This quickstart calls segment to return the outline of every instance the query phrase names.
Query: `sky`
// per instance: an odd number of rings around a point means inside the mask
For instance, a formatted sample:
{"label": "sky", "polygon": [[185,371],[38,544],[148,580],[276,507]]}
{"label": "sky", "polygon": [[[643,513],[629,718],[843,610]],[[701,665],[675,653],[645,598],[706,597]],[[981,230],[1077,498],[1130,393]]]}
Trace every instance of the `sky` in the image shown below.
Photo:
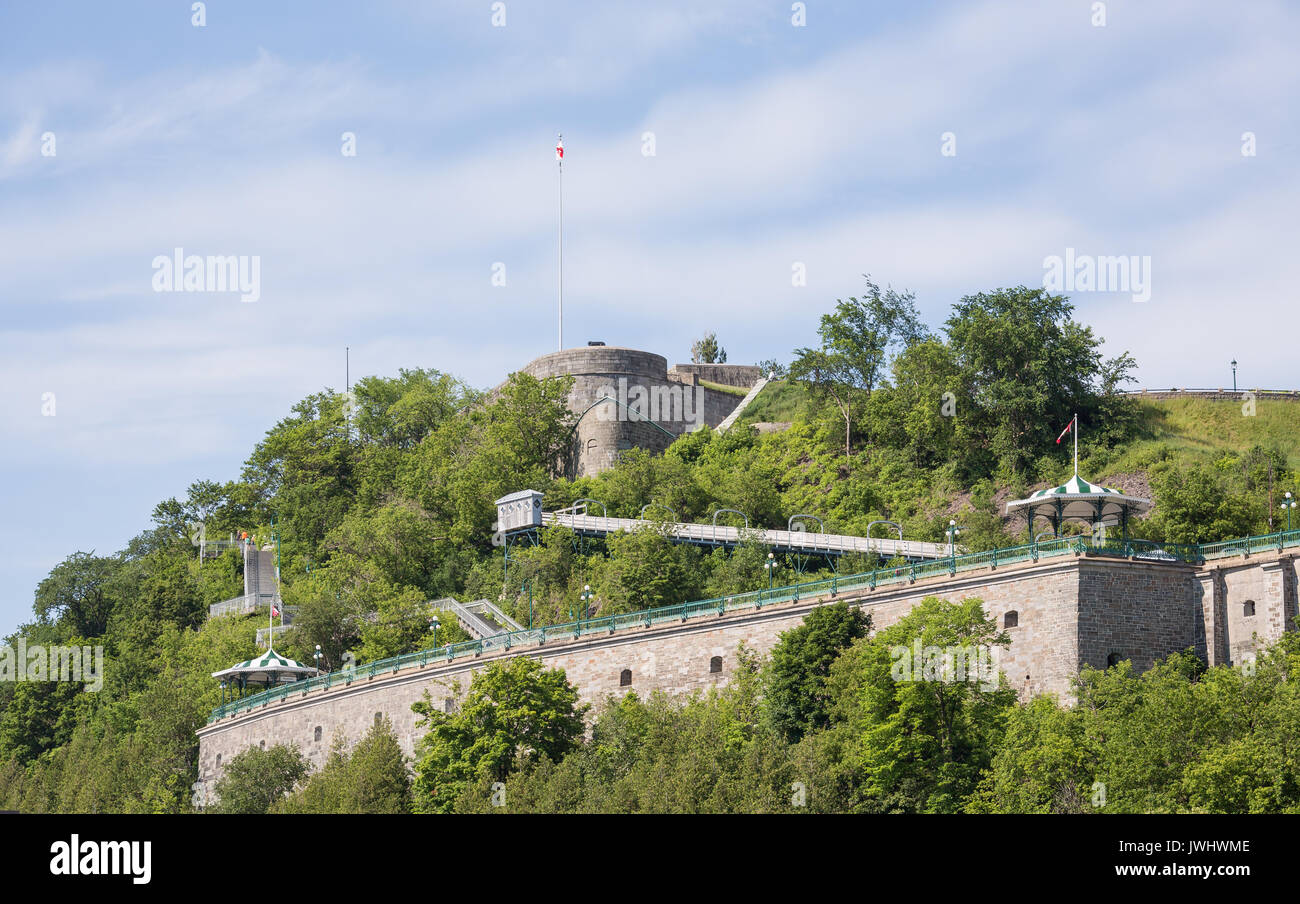
{"label": "sky", "polygon": [[[1300,6],[1279,2],[861,2],[457,0],[372,0],[364,4],[208,2],[198,14],[190,2],[41,3],[0,6],[0,443],[0,635],[29,619],[36,583],[73,551],[112,553],[149,525],[152,508],[200,479],[234,480],[255,443],[307,393],[345,386],[345,350],[352,378],[429,366],[486,388],[557,344],[557,133],[564,133],[565,346],[600,340],[687,361],[692,340],[713,329],[734,364],[789,359],[793,348],[813,344],[819,315],[863,288],[863,276],[915,293],[923,318],[938,328],[961,296],[1010,285],[1043,286],[1051,259],[1136,258],[1129,285],[1070,283],[1077,318],[1139,363],[1138,387],[1230,387],[1234,357],[1241,387],[1300,387],[1295,370],[1298,278]],[[232,255],[259,266],[256,301],[228,291],[159,292],[157,258]]]}

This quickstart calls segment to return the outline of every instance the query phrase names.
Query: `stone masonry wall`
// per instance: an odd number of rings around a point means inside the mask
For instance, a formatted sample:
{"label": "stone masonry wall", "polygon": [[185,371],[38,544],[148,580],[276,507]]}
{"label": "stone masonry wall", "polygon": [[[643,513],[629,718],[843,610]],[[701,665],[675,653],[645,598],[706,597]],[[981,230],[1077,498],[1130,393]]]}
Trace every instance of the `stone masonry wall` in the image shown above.
{"label": "stone masonry wall", "polygon": [[[1215,664],[1230,644],[1235,661],[1248,651],[1254,634],[1264,643],[1295,626],[1281,617],[1296,612],[1296,559],[1294,555],[1258,554],[1248,559],[1232,559],[1199,569],[1189,565],[1088,557],[1063,557],[866,591],[861,589],[837,597],[866,609],[875,631],[891,625],[929,595],[955,602],[977,597],[1001,628],[1014,611],[1016,624],[1005,629],[1012,643],[996,657],[1001,670],[1022,697],[1049,692],[1069,702],[1072,680],[1083,665],[1105,666],[1111,652],[1132,661],[1138,670],[1148,669],[1156,659],[1189,647]],[[405,753],[412,755],[420,735],[411,706],[428,692],[435,705],[454,709],[466,691],[473,673],[501,656],[528,655],[565,670],[585,702],[596,703],[624,692],[685,694],[726,683],[737,667],[739,645],[763,654],[828,596],[607,635],[552,640],[545,644],[367,678],[358,676],[351,684],[299,695],[212,723],[200,730],[200,778],[211,785],[231,757],[251,745],[297,744],[315,765],[321,765],[338,734],[355,743],[374,723],[378,713],[389,718]],[[1229,613],[1248,598],[1257,604],[1250,632]],[[712,658],[721,657],[722,671],[711,671]],[[630,671],[630,685],[619,684],[624,669]]]}
{"label": "stone masonry wall", "polygon": [[1169,562],[1131,562],[1123,559],[1085,558],[1079,561],[1079,600],[1078,604],[1079,664],[1105,669],[1112,655],[1119,660],[1130,660],[1138,672],[1151,668],[1156,660],[1191,647],[1203,660],[1207,657],[1206,635],[1203,619],[1202,587],[1193,566]]}
{"label": "stone masonry wall", "polygon": [[[550,641],[545,645],[489,654],[475,659],[407,669],[296,697],[224,719],[200,730],[200,778],[212,783],[230,757],[249,746],[296,743],[314,765],[322,765],[336,734],[355,742],[374,724],[377,713],[388,717],[406,754],[412,755],[419,733],[411,706],[428,691],[436,706],[455,707],[465,693],[474,672],[503,655],[531,655],[552,667],[561,667],[589,704],[632,690],[644,695],[657,690],[683,695],[726,682],[737,666],[739,645],[765,654],[784,631],[799,624],[813,607],[832,600],[826,597],[747,611],[595,637]],[[1067,695],[1076,659],[1073,608],[1078,579],[1075,560],[1062,560],[847,594],[839,597],[866,609],[876,630],[891,625],[929,594],[955,601],[978,597],[1001,626],[1007,611],[1017,611],[1018,625],[1008,630],[1013,646],[999,653],[998,663],[1021,693],[1044,691]],[[713,657],[722,657],[722,672],[714,673],[710,668]],[[631,671],[631,685],[619,686],[623,670]]]}

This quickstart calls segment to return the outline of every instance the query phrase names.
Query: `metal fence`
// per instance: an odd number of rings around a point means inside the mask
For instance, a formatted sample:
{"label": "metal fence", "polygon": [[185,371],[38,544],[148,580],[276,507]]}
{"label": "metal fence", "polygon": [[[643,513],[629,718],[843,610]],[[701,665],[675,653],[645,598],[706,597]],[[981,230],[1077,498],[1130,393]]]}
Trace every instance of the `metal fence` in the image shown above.
{"label": "metal fence", "polygon": [[633,627],[647,627],[721,615],[739,610],[759,610],[769,605],[913,582],[927,578],[1073,554],[1116,556],[1139,561],[1201,563],[1210,560],[1300,545],[1300,529],[1210,544],[1192,545],[1136,540],[1095,541],[1085,536],[1057,538],[1043,542],[962,555],[936,560],[734,595],[503,633],[481,639],[456,643],[385,659],[271,689],[214,708],[210,721],[323,689],[348,685],[359,679],[369,679],[410,667],[444,663],[493,651],[525,646],[542,646],[551,641],[606,634]]}

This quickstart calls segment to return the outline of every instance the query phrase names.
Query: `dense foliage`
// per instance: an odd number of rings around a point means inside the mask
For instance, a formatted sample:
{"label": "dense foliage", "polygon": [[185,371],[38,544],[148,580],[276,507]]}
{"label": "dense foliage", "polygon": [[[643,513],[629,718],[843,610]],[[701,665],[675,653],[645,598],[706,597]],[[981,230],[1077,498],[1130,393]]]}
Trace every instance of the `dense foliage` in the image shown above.
{"label": "dense foliage", "polygon": [[[889,519],[914,539],[941,541],[950,518],[960,520],[963,545],[974,550],[1026,541],[1025,526],[1000,516],[1003,499],[1069,476],[1068,452],[1053,437],[1078,412],[1082,470],[1092,479],[1149,487],[1157,508],[1133,530],[1149,538],[1197,543],[1264,531],[1275,523],[1283,491],[1297,492],[1292,422],[1262,404],[1257,418],[1221,402],[1213,415],[1137,402],[1119,393],[1135,365],[1125,353],[1106,361],[1066,299],[1022,286],[962,298],[940,329],[921,324],[910,295],[867,283],[867,291],[820,318],[819,345],[762,367],[788,380],[771,384],[736,429],[685,434],[661,455],[631,449],[606,473],[577,479],[561,478],[574,427],[566,379],[540,381],[518,373],[487,394],[437,370],[402,370],[395,378],[366,377],[348,394],[324,390],[301,401],[257,443],[237,480],[194,482],[184,497],[158,503],[150,527],[114,554],[78,551],[57,565],[35,590],[33,618],[5,642],[99,646],[105,651],[104,686],[93,694],[70,682],[0,682],[0,806],[31,810],[180,812],[192,808],[198,729],[221,698],[211,673],[257,653],[253,634],[267,616],[207,619],[209,605],[242,594],[242,559],[233,548],[199,560],[197,536],[218,541],[244,531],[279,557],[284,602],[295,609],[293,629],[276,643],[280,652],[310,663],[318,644],[327,669],[409,652],[439,643],[466,637],[439,598],[494,599],[519,623],[552,623],[752,590],[767,584],[766,549],[752,539],[730,553],[676,545],[654,527],[597,544],[551,528],[536,546],[513,548],[508,571],[494,536],[495,498],[527,487],[545,492],[548,508],[594,497],[613,515],[708,521],[719,507],[744,511],[752,527],[783,527],[794,513],[817,515],[834,532],[864,535],[872,521]],[[658,699],[624,701],[596,716],[599,758],[585,741],[566,753],[562,742],[520,767],[507,745],[486,759],[455,745],[455,715],[427,713],[439,743],[422,751],[422,762],[454,776],[455,801],[504,774],[536,776],[553,769],[587,789],[608,778],[597,808],[644,795],[662,808],[722,808],[788,799],[772,749],[785,750],[832,799],[859,809],[953,809],[991,769],[986,739],[999,733],[1002,716],[972,704],[966,724],[924,755],[950,757],[910,772],[881,765],[861,737],[889,738],[891,703],[848,678],[841,663],[863,655],[861,628],[841,613],[821,617],[750,680],[685,706]],[[717,757],[756,771],[709,798],[681,788],[631,789],[630,762],[665,770],[669,747],[691,736],[708,745],[721,730]],[[284,807],[406,807],[404,794],[379,779],[361,804],[335,791],[350,762],[341,749],[312,794],[300,779]],[[813,575],[826,564],[777,557],[771,579],[778,585]],[[424,785],[411,792],[412,806],[439,810],[460,806]],[[1006,715],[1010,731],[1038,737],[1052,726],[1023,723],[1035,706]],[[788,420],[789,429],[760,435],[745,423],[760,418]],[[840,561],[840,572],[861,571],[877,563],[861,558]],[[698,761],[691,789],[707,786],[710,766]],[[714,336],[700,358],[722,358]],[[392,765],[392,749],[376,750],[376,763]],[[536,784],[537,801],[559,790]]]}

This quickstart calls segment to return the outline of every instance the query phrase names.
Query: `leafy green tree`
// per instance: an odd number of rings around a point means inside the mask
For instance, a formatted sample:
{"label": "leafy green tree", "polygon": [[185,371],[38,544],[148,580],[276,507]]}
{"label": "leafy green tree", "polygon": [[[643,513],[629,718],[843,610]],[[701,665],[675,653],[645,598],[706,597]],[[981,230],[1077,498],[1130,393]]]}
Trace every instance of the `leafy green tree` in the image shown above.
{"label": "leafy green tree", "polygon": [[84,718],[88,704],[82,685],[71,682],[39,681],[21,681],[13,684],[0,715],[0,758],[14,758],[25,765],[41,754],[65,743],[70,739],[79,719]]}
{"label": "leafy green tree", "polygon": [[839,602],[816,607],[806,616],[802,624],[784,632],[771,654],[767,683],[766,701],[772,722],[787,741],[796,742],[806,733],[827,727],[830,722],[831,703],[828,682],[831,666],[843,650],[870,631],[870,618],[858,607]]}
{"label": "leafy green tree", "polygon": [[255,449],[244,468],[243,479],[269,497],[275,498],[288,556],[308,555],[319,561],[324,558],[319,546],[330,530],[343,521],[358,488],[356,468],[357,456],[350,438],[350,401],[344,394],[329,391],[310,395],[295,405],[291,415],[277,423]]}
{"label": "leafy green tree", "polygon": [[[989,676],[935,668],[951,654],[954,667],[958,650],[967,658],[1010,642],[974,598],[955,604],[928,596],[906,616],[868,639],[858,641],[835,662],[829,682],[832,696],[838,701],[836,716],[850,723],[857,738],[849,758],[860,777],[860,799],[855,808],[869,812],[957,812],[975,790],[1003,735],[1007,716],[1017,697],[1001,677],[994,687]],[[913,661],[917,644],[922,652],[921,661]]]}
{"label": "leafy green tree", "polygon": [[432,369],[400,369],[398,377],[393,379],[370,376],[358,380],[353,389],[356,398],[355,427],[361,443],[408,449],[412,448],[463,409],[480,401],[481,395],[456,378]]}
{"label": "leafy green tree", "polygon": [[1093,787],[1099,756],[1100,739],[1089,734],[1086,717],[1081,710],[1064,708],[1051,696],[1038,696],[1009,713],[1006,732],[988,771],[981,781],[978,793],[972,795],[965,806],[969,812],[1034,813],[1094,812],[1091,801],[1096,792]]}
{"label": "leafy green tree", "polygon": [[873,435],[894,438],[893,442],[905,450],[917,465],[933,467],[952,461],[954,451],[969,440],[969,425],[974,405],[952,349],[938,338],[930,337],[911,344],[901,351],[892,363],[893,385],[872,394],[865,409],[866,424]]}
{"label": "leafy green tree", "polygon": [[385,718],[370,729],[349,753],[344,737],[336,737],[326,764],[295,791],[275,804],[271,810],[278,813],[315,814],[392,814],[409,813],[411,809],[411,782],[406,760],[389,720]]}
{"label": "leafy green tree", "polygon": [[697,575],[693,567],[695,554],[692,548],[673,543],[664,524],[610,536],[606,542],[610,555],[593,586],[602,614],[635,611],[683,602],[698,595]]}
{"label": "leafy green tree", "polygon": [[961,371],[961,380],[974,402],[970,420],[974,441],[967,470],[987,474],[989,465],[998,465],[1012,473],[1023,473],[1038,456],[1054,448],[1054,438],[1076,412],[1089,431],[1099,422],[1104,391],[1112,394],[1129,372],[1125,356],[1104,363],[1099,350],[1101,342],[1090,329],[1072,320],[1073,307],[1067,298],[1022,286],[964,297],[955,305],[946,326],[950,346]]}
{"label": "leafy green tree", "polygon": [[262,815],[294,789],[307,775],[309,764],[296,746],[277,744],[266,748],[250,747],[231,757],[214,789],[219,800],[218,804],[211,808],[214,812],[248,815]]}
{"label": "leafy green tree", "polygon": [[785,745],[760,715],[761,682],[754,657],[742,648],[731,685],[679,700],[657,692],[644,701],[634,694],[606,700],[593,723],[590,740],[575,747],[560,761],[543,758],[512,774],[495,798],[488,778],[466,786],[453,803],[456,812],[693,813],[793,812],[797,807],[792,793],[794,777]]}
{"label": "leafy green tree", "polygon": [[287,586],[284,592],[284,603],[298,608],[284,648],[302,661],[310,662],[317,646],[321,649],[323,667],[327,670],[336,670],[342,666],[344,654],[360,642],[360,627],[366,613],[351,592],[345,593],[347,587],[342,576],[323,568]]}
{"label": "leafy green tree", "polygon": [[821,339],[820,348],[802,348],[795,351],[796,358],[790,367],[790,378],[804,384],[817,395],[831,398],[844,420],[845,456],[850,457],[854,409],[858,395],[870,395],[886,365],[888,348],[897,343],[909,344],[923,338],[924,331],[915,308],[913,293],[899,293],[889,287],[883,291],[866,276],[867,294],[861,299],[854,297],[837,302],[835,313],[823,315],[818,332]]}
{"label": "leafy green tree", "polygon": [[96,557],[93,552],[75,552],[53,569],[48,577],[42,580],[37,588],[34,607],[38,618],[47,623],[65,621],[71,632],[83,637],[99,637],[105,632],[114,607],[118,602],[111,593],[110,582],[122,565],[119,557]]}
{"label": "leafy green tree", "polygon": [[1248,536],[1257,522],[1257,511],[1247,496],[1235,490],[1223,474],[1202,464],[1178,465],[1161,465],[1152,471],[1152,484],[1156,505],[1152,522],[1168,541],[1180,543],[1199,543],[1212,542],[1231,537]]}
{"label": "leafy green tree", "polygon": [[428,730],[420,743],[414,806],[420,812],[446,812],[465,788],[482,780],[504,782],[513,771],[546,758],[557,761],[577,745],[582,734],[585,705],[579,705],[578,692],[561,669],[547,669],[529,656],[495,662],[474,676],[461,708],[454,715],[439,711],[428,697],[412,707]]}
{"label": "leafy green tree", "polygon": [[719,345],[715,332],[706,332],[703,337],[692,344],[692,363],[703,364],[725,363],[727,359],[726,351]]}

